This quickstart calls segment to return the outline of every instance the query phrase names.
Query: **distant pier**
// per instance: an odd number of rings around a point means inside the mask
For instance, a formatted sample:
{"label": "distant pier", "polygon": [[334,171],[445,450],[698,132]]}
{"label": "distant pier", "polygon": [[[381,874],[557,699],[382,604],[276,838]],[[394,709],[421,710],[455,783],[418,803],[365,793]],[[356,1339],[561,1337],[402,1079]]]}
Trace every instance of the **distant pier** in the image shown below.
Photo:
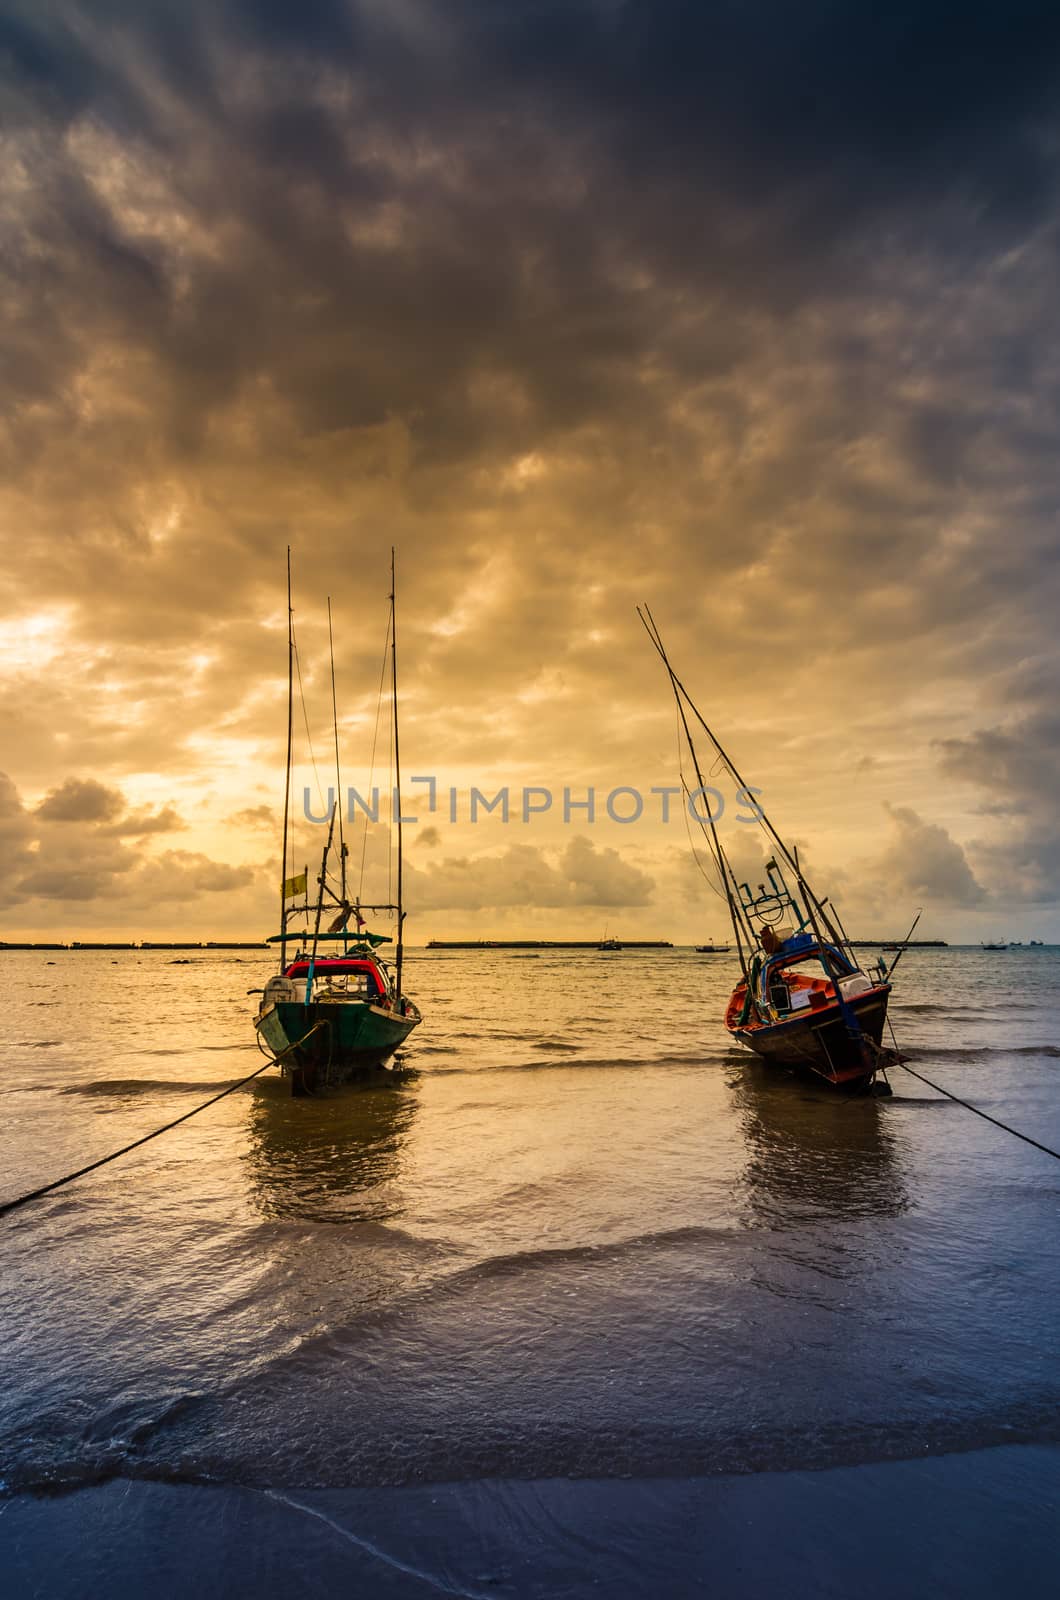
{"label": "distant pier", "polygon": [[113,951],[170,951],[267,950],[270,946],[264,941],[222,942],[95,942],[73,941],[69,943],[42,943],[0,941],[0,951],[49,951],[86,952]]}
{"label": "distant pier", "polygon": [[942,939],[907,940],[895,939],[862,940],[856,939],[849,942],[852,947],[861,949],[870,948],[906,949],[923,948],[941,948],[948,947],[948,942]]}
{"label": "distant pier", "polygon": [[[573,941],[569,940],[485,940],[453,941],[432,939],[426,945],[426,949],[463,950],[528,950],[577,949],[598,950],[601,944],[600,940]],[[665,940],[619,940],[620,949],[673,949],[673,942]]]}

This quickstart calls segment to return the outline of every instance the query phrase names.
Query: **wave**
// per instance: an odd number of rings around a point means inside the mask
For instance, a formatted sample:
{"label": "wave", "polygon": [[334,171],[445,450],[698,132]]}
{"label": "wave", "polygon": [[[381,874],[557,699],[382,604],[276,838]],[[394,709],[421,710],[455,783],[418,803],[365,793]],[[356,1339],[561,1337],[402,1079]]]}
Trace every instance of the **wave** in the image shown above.
{"label": "wave", "polygon": [[910,1060],[939,1057],[951,1057],[972,1060],[984,1057],[1036,1056],[1051,1059],[1060,1059],[1060,1046],[1049,1044],[1028,1044],[999,1046],[981,1045],[936,1045],[913,1043],[909,1049]]}
{"label": "wave", "polygon": [[[204,1427],[213,1397],[193,1393],[179,1398],[133,1428],[134,1437],[79,1441],[53,1457],[35,1452],[7,1464],[0,1490],[3,1497],[86,1488],[116,1479],[179,1485],[232,1485],[273,1488],[361,1488],[503,1480],[526,1482],[545,1479],[707,1478],[768,1472],[797,1472],[962,1453],[1013,1445],[1060,1444],[1060,1392],[1045,1391],[1029,1397],[998,1396],[989,1403],[948,1414],[909,1414],[889,1420],[853,1419],[772,1427],[711,1426],[708,1417],[634,1424],[608,1420],[511,1417],[450,1419],[446,1427],[394,1433],[383,1448],[373,1439],[359,1449],[350,1441],[326,1455],[314,1439],[311,1456],[299,1455],[297,1438],[286,1460],[271,1441],[256,1457],[225,1460],[224,1437],[214,1441]],[[162,1444],[168,1430],[190,1423],[195,1438],[167,1458],[147,1451]]]}
{"label": "wave", "polygon": [[970,1017],[979,1018],[988,1017],[998,1014],[998,1006],[977,1007],[971,1006],[946,1005],[938,1002],[908,1002],[892,999],[891,1008],[895,1013],[934,1015],[942,1017]]}
{"label": "wave", "polygon": [[59,1092],[64,1095],[105,1096],[116,1096],[189,1093],[204,1094],[215,1093],[231,1085],[233,1080],[229,1078],[217,1081],[205,1080],[168,1080],[126,1078],[122,1079],[101,1079],[62,1088]]}
{"label": "wave", "polygon": [[707,1070],[725,1066],[746,1065],[753,1059],[749,1056],[724,1050],[691,1056],[623,1057],[573,1059],[569,1054],[564,1053],[554,1060],[535,1060],[481,1065],[433,1066],[425,1069],[433,1076],[457,1074],[481,1075],[487,1073],[546,1072],[552,1070],[604,1070],[608,1071],[690,1067]]}

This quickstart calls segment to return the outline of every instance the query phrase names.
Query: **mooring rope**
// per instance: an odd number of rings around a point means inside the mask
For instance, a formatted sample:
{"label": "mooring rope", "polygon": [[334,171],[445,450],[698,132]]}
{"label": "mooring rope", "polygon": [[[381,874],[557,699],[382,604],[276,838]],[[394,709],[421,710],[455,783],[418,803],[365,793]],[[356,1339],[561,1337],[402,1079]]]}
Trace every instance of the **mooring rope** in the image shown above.
{"label": "mooring rope", "polygon": [[902,1059],[889,1064],[899,1066],[923,1083],[978,1116],[1060,1161],[1060,1152],[1036,1140],[994,1117],[917,1072]]}
{"label": "mooring rope", "polygon": [[74,1178],[82,1178],[87,1173],[94,1173],[99,1166],[105,1166],[110,1162],[117,1162],[119,1155],[128,1155],[129,1150],[138,1150],[141,1144],[147,1144],[172,1128],[176,1128],[190,1118],[199,1115],[200,1110],[207,1110],[207,1106],[214,1106],[228,1094],[233,1094],[258,1077],[279,1062],[280,1057],[304,1043],[320,1026],[319,1022],[302,1037],[295,1041],[295,1045],[288,1045],[286,1050],[280,1051],[280,1056],[269,1056],[263,1067],[259,1067],[236,1083],[231,1083],[218,1094],[211,1094],[210,1099],[202,1102],[202,1106],[195,1106],[193,1110],[185,1110],[183,1117],[176,1117],[161,1128],[155,1128],[154,1133],[145,1133],[142,1139],[136,1139],[108,1155],[100,1155],[98,1162],[91,1162],[86,1166],[78,1166],[76,1173],[67,1173],[65,1178],[58,1178],[51,1184],[45,1184],[39,1189],[31,1189],[28,1195],[19,1195],[18,1200],[5,1200],[0,1207],[0,1216],[5,1216],[8,1211],[18,1210],[18,1206],[29,1205],[30,1200],[39,1200],[43,1196],[74,1182]]}

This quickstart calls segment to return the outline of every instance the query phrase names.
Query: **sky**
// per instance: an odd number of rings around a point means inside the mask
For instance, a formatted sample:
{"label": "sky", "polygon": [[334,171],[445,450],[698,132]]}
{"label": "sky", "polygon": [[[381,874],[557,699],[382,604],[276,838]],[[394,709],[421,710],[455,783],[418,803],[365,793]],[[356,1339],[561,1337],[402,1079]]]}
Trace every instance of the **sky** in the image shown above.
{"label": "sky", "polygon": [[[286,551],[291,550],[298,657],[292,859],[317,865],[326,829],[301,815],[334,782],[327,602],[332,608],[343,788],[387,787],[388,707],[377,724],[392,545],[396,551],[402,759],[405,783],[408,938],[616,936],[700,940],[725,933],[725,909],[693,855],[680,803],[653,791],[681,783],[673,698],[634,608],[648,603],[696,704],[855,936],[900,936],[922,906],[921,935],[959,941],[1060,936],[1060,712],[1056,711],[1060,353],[1060,8],[1022,0],[1000,5],[581,0],[301,0],[4,0],[0,8],[0,939],[254,938],[276,931],[286,729]],[[362,892],[381,898],[394,857],[383,803],[378,824],[348,830]],[[704,776],[724,792],[723,837],[749,876],[763,861],[761,836],[701,748]],[[471,821],[471,788],[510,803]]]}

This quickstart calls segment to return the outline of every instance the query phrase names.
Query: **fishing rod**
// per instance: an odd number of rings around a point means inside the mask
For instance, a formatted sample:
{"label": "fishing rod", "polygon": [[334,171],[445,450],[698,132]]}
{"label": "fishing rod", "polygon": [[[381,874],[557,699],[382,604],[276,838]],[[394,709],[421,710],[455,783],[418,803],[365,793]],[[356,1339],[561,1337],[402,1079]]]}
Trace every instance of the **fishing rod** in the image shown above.
{"label": "fishing rod", "polygon": [[916,916],[896,955],[894,960],[889,969],[885,969],[885,977],[889,982],[919,922],[922,912],[922,908],[918,908]]}

